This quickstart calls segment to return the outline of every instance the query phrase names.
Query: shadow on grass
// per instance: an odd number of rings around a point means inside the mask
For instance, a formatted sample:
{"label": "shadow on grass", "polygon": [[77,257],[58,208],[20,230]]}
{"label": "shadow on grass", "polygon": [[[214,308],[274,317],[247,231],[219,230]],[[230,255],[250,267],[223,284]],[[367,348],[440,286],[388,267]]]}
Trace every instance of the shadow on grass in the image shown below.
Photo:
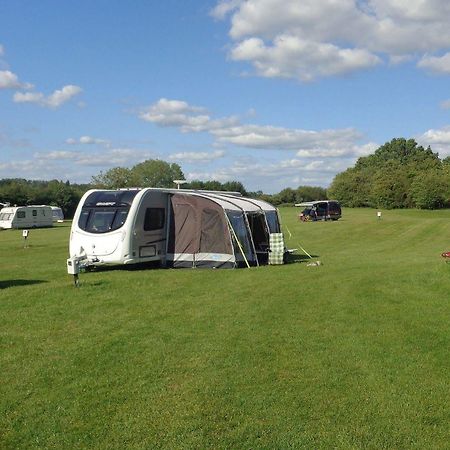
{"label": "shadow on grass", "polygon": [[86,270],[87,273],[92,272],[98,272],[121,271],[136,271],[152,269],[160,269],[162,268],[159,261],[154,262],[140,263],[135,264],[123,265],[115,265],[93,266],[89,266]]}
{"label": "shadow on grass", "polygon": [[[135,264],[125,265],[114,265],[94,266],[90,266],[85,269],[85,273],[96,272],[125,271],[126,272],[142,271],[159,269],[157,270],[164,270],[171,269],[171,266],[163,267],[159,261],[152,262],[140,263]],[[311,259],[310,257],[304,254],[289,254],[285,262],[287,264],[300,263],[310,261]],[[318,255],[311,255],[312,258],[318,258]]]}
{"label": "shadow on grass", "polygon": [[[287,256],[286,263],[286,264],[299,263],[300,263],[312,260],[311,259],[310,257],[304,254],[290,254]],[[311,255],[312,258],[317,258],[320,256],[318,255]]]}
{"label": "shadow on grass", "polygon": [[42,280],[31,280],[19,279],[16,279],[12,280],[8,280],[0,281],[0,289],[4,289],[12,287],[23,286],[31,285],[36,284],[45,283],[48,281]]}

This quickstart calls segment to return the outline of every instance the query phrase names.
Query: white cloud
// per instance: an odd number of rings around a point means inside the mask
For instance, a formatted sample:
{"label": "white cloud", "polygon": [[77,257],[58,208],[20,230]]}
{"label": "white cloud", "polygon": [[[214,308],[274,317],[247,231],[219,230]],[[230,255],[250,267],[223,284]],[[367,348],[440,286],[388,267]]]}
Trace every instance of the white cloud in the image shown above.
{"label": "white cloud", "polygon": [[94,154],[81,154],[77,159],[77,164],[84,166],[103,167],[129,166],[145,160],[152,156],[151,152],[128,148],[113,148],[101,153],[97,152]]}
{"label": "white cloud", "polygon": [[19,161],[9,161],[5,163],[0,163],[0,173],[3,176],[15,176],[16,174],[21,177],[29,176],[27,174],[34,174],[34,179],[38,178],[36,175],[36,170],[46,166],[43,163],[35,160],[21,160]]}
{"label": "white cloud", "polygon": [[46,102],[49,107],[53,108],[57,108],[68,101],[75,96],[81,93],[82,89],[78,86],[72,85],[68,85],[63,87],[63,88],[59,90],[55,90],[52,94],[48,96]]}
{"label": "white cloud", "polygon": [[434,73],[441,74],[450,74],[450,51],[444,55],[439,57],[431,56],[426,56],[421,59],[418,63],[418,67],[423,68]]}
{"label": "white cloud", "polygon": [[373,143],[369,143],[361,145],[353,145],[350,140],[347,146],[343,147],[339,147],[339,145],[333,145],[327,149],[309,149],[299,150],[296,154],[296,156],[304,158],[332,158],[353,157],[357,157],[366,156],[374,152],[380,145]]}
{"label": "white cloud", "polygon": [[54,160],[58,161],[65,160],[75,160],[79,158],[79,154],[77,152],[61,151],[51,151],[49,152],[39,153],[35,153],[34,157],[40,160]]}
{"label": "white cloud", "polygon": [[330,43],[320,43],[302,39],[291,35],[280,35],[275,38],[272,46],[266,46],[260,38],[250,38],[239,43],[231,52],[231,58],[235,60],[248,61],[253,64],[258,75],[271,78],[275,77],[294,78],[304,81],[310,81],[319,77],[343,74],[357,70],[371,67],[381,63],[381,58],[363,49],[340,48]]}
{"label": "white cloud", "polygon": [[342,171],[354,162],[354,160],[335,160],[330,163],[325,160],[318,160],[314,161],[297,158],[293,158],[279,161],[267,162],[260,162],[239,160],[235,161],[231,166],[219,168],[211,171],[202,171],[188,172],[185,177],[189,180],[193,180],[197,179],[206,180],[216,180],[223,182],[234,180],[239,180],[243,181],[246,187],[253,186],[257,189],[261,189],[265,192],[277,192],[284,187],[290,186],[295,187],[301,184],[308,184],[325,186],[328,185],[335,173]]}
{"label": "white cloud", "polygon": [[45,95],[39,92],[26,92],[28,93],[17,92],[14,94],[13,101],[17,103],[32,103],[37,104],[40,106],[47,107],[53,109],[59,108],[61,106],[65,103],[69,101],[75,96],[81,93],[82,89],[78,86],[72,85],[67,85],[59,90],[55,90],[53,93],[46,97]]}
{"label": "white cloud", "polygon": [[0,89],[32,89],[33,85],[26,83],[21,82],[16,74],[8,70],[0,70]]}
{"label": "white cloud", "polygon": [[212,120],[208,114],[205,114],[205,108],[190,105],[186,102],[177,100],[170,100],[163,98],[152,105],[142,109],[138,116],[142,120],[154,123],[160,126],[167,127],[179,127],[182,132],[198,132],[211,130],[223,127],[237,122],[237,118],[232,117],[221,119]]}
{"label": "white cloud", "polygon": [[431,129],[416,138],[417,142],[421,145],[426,146],[431,146],[432,150],[439,153],[440,157],[450,156],[450,126],[447,126],[440,129]]}
{"label": "white cloud", "polygon": [[33,156],[39,161],[51,160],[56,161],[71,160],[74,165],[88,166],[111,167],[120,165],[127,166],[134,163],[142,161],[150,157],[150,152],[128,148],[113,148],[102,152],[86,153],[75,151],[53,151],[41,153],[37,153]]}
{"label": "white cloud", "polygon": [[35,103],[44,104],[45,102],[45,98],[43,94],[42,93],[34,92],[30,92],[24,93],[20,92],[16,92],[13,98],[14,102],[19,103]]}
{"label": "white cloud", "polygon": [[422,58],[418,67],[449,73],[446,58],[434,55],[450,51],[450,3],[446,0],[301,0],[247,0],[243,1],[219,1],[212,12],[213,17],[223,20],[230,15],[230,36],[233,42],[230,53],[231,59],[249,62],[254,68],[257,75],[268,77],[289,77],[304,81],[369,68],[386,60],[397,64],[412,58]]}
{"label": "white cloud", "polygon": [[[286,150],[301,151],[312,154],[316,152],[325,152],[331,157],[343,154],[355,154],[357,143],[362,137],[358,131],[351,128],[319,131],[247,124],[241,124],[236,116],[220,119],[214,119],[209,116],[200,116],[205,118],[200,121],[197,116],[190,116],[186,114],[180,114],[180,111],[189,112],[203,111],[204,108],[191,106],[185,102],[162,99],[146,109],[147,113],[151,115],[144,119],[164,127],[170,126],[179,128],[183,132],[192,132],[205,131],[210,133],[216,140],[213,145],[222,145],[226,144],[241,147],[259,149]],[[178,105],[174,108],[160,107],[162,100],[164,105]]]}
{"label": "white cloud", "polygon": [[216,138],[221,142],[243,147],[265,149],[305,151],[318,150],[331,150],[335,148],[340,148],[352,145],[363,136],[355,130],[350,128],[346,129],[326,130],[316,131],[312,130],[294,129],[270,126],[248,125],[241,125],[212,131]]}
{"label": "white cloud", "polygon": [[169,159],[177,161],[192,163],[205,163],[213,161],[221,158],[225,155],[225,151],[221,150],[219,150],[212,152],[181,152],[169,155]]}
{"label": "white cloud", "polygon": [[239,7],[243,0],[221,0],[213,9],[211,12],[212,16],[217,19],[222,20],[231,12]]}
{"label": "white cloud", "polygon": [[78,182],[89,182],[92,176],[103,170],[118,166],[129,167],[156,156],[149,151],[131,148],[114,148],[93,153],[89,152],[71,151],[57,150],[45,152],[37,152],[27,157],[25,156],[16,160],[0,161],[0,178],[5,177],[17,177],[31,179],[69,179]]}
{"label": "white cloud", "polygon": [[70,138],[66,139],[66,143],[70,145],[80,144],[87,145],[97,145],[110,146],[110,141],[103,139],[96,138],[89,136],[82,136],[78,139]]}

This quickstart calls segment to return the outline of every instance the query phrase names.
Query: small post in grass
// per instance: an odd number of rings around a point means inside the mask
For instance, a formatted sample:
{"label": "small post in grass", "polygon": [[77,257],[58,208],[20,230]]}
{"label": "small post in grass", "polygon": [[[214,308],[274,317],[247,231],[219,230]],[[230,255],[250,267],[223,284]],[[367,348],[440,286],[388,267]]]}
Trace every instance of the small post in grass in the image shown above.
{"label": "small post in grass", "polygon": [[379,211],[378,210],[377,215],[378,220],[381,220],[382,214],[382,213],[383,212]]}
{"label": "small post in grass", "polygon": [[80,285],[79,276],[79,274],[81,270],[81,261],[83,261],[87,258],[73,257],[72,257],[67,259],[67,268],[68,274],[73,275],[74,285],[77,289]]}
{"label": "small post in grass", "polygon": [[28,248],[28,241],[27,241],[29,234],[29,230],[25,229],[22,231],[22,235],[24,239],[24,247],[22,248]]}

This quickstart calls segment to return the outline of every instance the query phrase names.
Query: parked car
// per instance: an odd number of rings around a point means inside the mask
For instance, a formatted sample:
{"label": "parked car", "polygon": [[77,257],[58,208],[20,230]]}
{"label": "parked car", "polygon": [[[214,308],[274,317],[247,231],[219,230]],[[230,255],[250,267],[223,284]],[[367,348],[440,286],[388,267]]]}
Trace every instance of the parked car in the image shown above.
{"label": "parked car", "polygon": [[342,217],[341,207],[338,201],[334,200],[319,200],[321,201],[306,202],[297,204],[294,206],[305,207],[299,215],[299,219],[302,221],[332,220],[337,220]]}

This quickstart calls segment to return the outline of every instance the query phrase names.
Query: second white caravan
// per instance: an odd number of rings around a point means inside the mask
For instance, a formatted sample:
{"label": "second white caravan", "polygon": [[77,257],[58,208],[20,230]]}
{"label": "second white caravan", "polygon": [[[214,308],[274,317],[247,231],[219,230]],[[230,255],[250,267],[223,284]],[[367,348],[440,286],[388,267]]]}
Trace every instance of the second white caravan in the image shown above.
{"label": "second white caravan", "polygon": [[5,207],[0,210],[0,228],[7,229],[18,229],[51,227],[53,227],[52,210],[50,206],[16,206],[14,207]]}

